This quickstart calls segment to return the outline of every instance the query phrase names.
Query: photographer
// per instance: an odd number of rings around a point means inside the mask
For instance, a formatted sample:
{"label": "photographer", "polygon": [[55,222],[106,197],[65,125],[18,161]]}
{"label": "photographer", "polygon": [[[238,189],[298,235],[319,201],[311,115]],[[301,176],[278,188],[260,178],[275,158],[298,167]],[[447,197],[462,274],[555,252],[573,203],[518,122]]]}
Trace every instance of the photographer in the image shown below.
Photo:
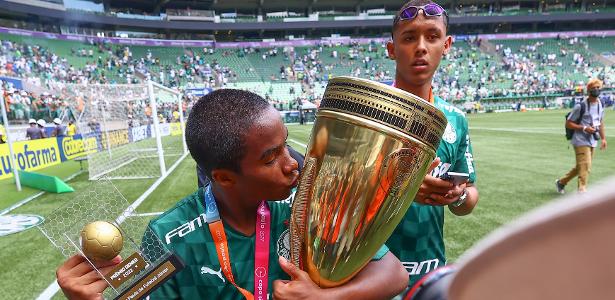
{"label": "photographer", "polygon": [[558,192],[563,194],[566,184],[576,176],[578,176],[578,191],[585,193],[589,175],[591,171],[591,166],[594,149],[597,145],[599,140],[601,140],[600,150],[605,150],[607,147],[607,142],[605,136],[605,128],[603,120],[604,112],[602,105],[598,98],[603,84],[599,79],[591,79],[587,85],[587,92],[589,95],[587,100],[575,105],[572,112],[566,121],[566,127],[574,130],[571,142],[575,150],[576,162],[576,166],[569,171],[566,175],[556,181],[556,187]]}

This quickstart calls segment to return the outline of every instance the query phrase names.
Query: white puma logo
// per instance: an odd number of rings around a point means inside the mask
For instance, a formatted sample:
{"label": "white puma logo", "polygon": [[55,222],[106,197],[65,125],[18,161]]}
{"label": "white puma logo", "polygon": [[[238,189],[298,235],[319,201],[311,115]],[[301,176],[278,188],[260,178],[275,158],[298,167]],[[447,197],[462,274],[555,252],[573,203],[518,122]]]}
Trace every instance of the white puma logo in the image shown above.
{"label": "white puma logo", "polygon": [[225,280],[223,274],[222,276],[221,267],[219,271],[217,271],[217,272],[210,268],[205,266],[204,265],[201,269],[201,274],[209,274],[216,275],[221,279],[224,284],[225,282]]}

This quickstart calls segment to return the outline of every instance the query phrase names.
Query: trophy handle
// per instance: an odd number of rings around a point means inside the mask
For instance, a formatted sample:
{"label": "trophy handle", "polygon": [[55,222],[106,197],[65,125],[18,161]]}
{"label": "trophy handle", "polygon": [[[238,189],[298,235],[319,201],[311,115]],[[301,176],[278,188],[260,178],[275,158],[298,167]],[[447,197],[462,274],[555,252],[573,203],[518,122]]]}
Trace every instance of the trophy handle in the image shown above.
{"label": "trophy handle", "polygon": [[305,233],[308,203],[312,192],[316,166],[316,158],[312,157],[306,157],[300,180],[299,179],[298,189],[295,195],[292,205],[292,216],[290,224],[290,260],[296,267],[302,268],[301,253],[303,250],[303,244],[305,237]]}

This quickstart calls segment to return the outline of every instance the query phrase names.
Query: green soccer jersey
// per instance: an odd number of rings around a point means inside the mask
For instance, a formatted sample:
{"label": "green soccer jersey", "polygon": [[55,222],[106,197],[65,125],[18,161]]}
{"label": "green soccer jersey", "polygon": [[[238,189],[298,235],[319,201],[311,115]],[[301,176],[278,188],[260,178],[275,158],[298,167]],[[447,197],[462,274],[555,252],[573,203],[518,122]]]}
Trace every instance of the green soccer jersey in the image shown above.
{"label": "green soccer jersey", "polygon": [[[150,295],[150,299],[234,299],[241,300],[246,298],[227,280],[221,269],[215,247],[206,219],[204,199],[203,194],[205,189],[201,189],[177,203],[174,207],[150,223],[150,227],[168,249],[175,252],[187,266]],[[269,201],[271,221],[270,226],[270,246],[268,278],[268,298],[272,299],[273,289],[273,281],[279,279],[290,279],[278,264],[278,255],[289,259],[290,254],[288,222],[291,214],[290,199],[282,201]],[[237,285],[253,293],[254,289],[254,271],[255,235],[247,236],[235,230],[229,226],[224,226],[229,249],[233,275]],[[373,259],[379,259],[389,250],[384,245]]]}
{"label": "green soccer jersey", "polygon": [[[168,248],[176,253],[187,266],[150,295],[150,299],[245,299],[241,293],[229,282],[222,272],[212,237],[206,220],[203,189],[198,191],[179,202],[176,206],[150,223],[150,227]],[[289,201],[269,201],[271,221],[270,230],[270,248],[268,278],[269,295],[272,294],[273,281],[277,279],[290,279],[288,275],[281,269],[278,263],[278,255],[289,257],[288,230],[288,221],[290,214]],[[224,226],[228,244],[233,275],[237,285],[251,292],[254,290],[254,271],[255,235],[247,236],[235,230],[229,226]]]}
{"label": "green soccer jersey", "polygon": [[[446,264],[445,248],[443,238],[444,208],[440,206],[423,205],[413,202],[402,220],[386,243],[392,253],[398,257],[410,275],[409,284],[414,284],[423,276],[436,268]],[[434,100],[435,106],[446,115],[448,123],[437,151],[437,156],[442,162],[435,168],[431,175],[438,178],[449,171],[455,172],[468,173],[470,182],[474,182],[476,178],[468,127],[467,121],[463,112],[436,96]]]}

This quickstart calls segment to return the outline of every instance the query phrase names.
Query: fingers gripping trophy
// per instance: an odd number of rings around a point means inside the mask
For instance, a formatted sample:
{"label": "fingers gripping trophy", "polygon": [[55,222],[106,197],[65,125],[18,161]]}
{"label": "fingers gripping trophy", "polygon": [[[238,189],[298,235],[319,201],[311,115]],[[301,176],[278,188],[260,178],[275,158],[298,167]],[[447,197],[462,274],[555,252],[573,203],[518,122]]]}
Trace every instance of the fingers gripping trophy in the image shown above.
{"label": "fingers gripping trophy", "polygon": [[291,223],[291,261],[309,274],[313,281],[322,287],[333,287],[347,282],[365,266],[389,237],[411,204],[432,161],[447,123],[445,116],[434,106],[414,95],[387,85],[367,80],[349,77],[338,77],[329,81],[320,106],[307,149],[303,171],[293,205]]}

